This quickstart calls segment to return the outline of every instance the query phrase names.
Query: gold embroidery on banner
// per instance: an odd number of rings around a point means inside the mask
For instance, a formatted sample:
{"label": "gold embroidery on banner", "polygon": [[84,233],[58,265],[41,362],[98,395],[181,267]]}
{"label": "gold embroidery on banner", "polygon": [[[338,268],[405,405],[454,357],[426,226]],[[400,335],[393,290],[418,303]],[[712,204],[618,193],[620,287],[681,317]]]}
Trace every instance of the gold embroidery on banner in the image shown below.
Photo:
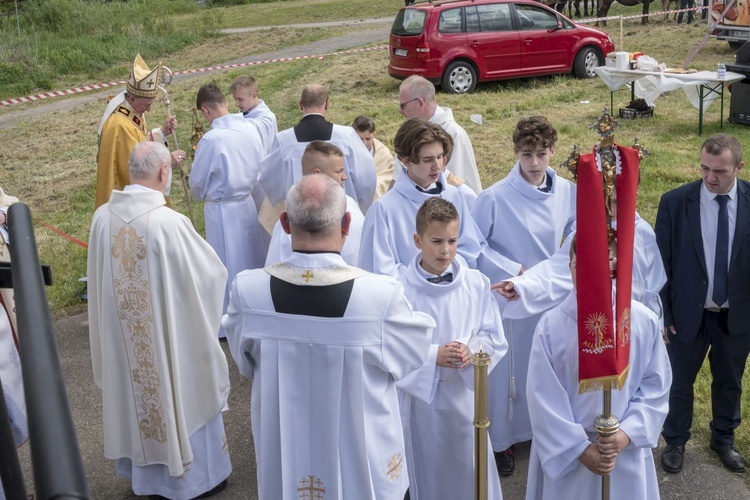
{"label": "gold embroidery on banner", "polygon": [[584,341],[582,346],[586,347],[582,351],[588,354],[600,354],[607,349],[614,348],[613,342],[611,338],[605,338],[608,324],[606,316],[602,313],[592,313],[586,321],[585,326],[586,330],[594,337],[594,341]]}
{"label": "gold embroidery on banner", "polygon": [[386,465],[386,472],[388,479],[393,481],[397,479],[401,476],[403,465],[403,459],[402,454],[399,452],[393,455]]}
{"label": "gold embroidery on banner", "polygon": [[624,347],[629,344],[630,338],[630,321],[631,317],[630,312],[630,308],[625,308],[622,313],[620,321],[618,325],[618,337],[620,340],[620,346]]}
{"label": "gold embroidery on banner", "polygon": [[299,499],[312,500],[324,500],[325,492],[324,483],[318,478],[309,474],[308,476],[304,477],[299,481],[297,490]]}
{"label": "gold embroidery on banner", "polygon": [[112,242],[111,253],[116,268],[113,272],[113,281],[119,318],[131,343],[132,352],[128,354],[133,356],[136,366],[131,373],[132,382],[139,386],[142,392],[140,406],[137,412],[139,420],[139,428],[143,439],[152,439],[159,443],[166,443],[166,426],[164,420],[160,388],[161,382],[155,358],[154,345],[153,318],[149,298],[149,285],[147,267],[147,249],[142,238],[132,226],[125,225],[119,229]]}

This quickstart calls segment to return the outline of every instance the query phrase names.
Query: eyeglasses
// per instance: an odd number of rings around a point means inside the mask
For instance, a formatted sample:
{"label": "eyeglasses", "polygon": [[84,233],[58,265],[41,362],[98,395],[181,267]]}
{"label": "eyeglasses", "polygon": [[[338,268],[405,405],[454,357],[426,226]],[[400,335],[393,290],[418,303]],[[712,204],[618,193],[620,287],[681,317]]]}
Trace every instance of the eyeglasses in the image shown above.
{"label": "eyeglasses", "polygon": [[410,103],[418,100],[422,98],[418,97],[402,103],[399,104],[401,110],[402,110]]}

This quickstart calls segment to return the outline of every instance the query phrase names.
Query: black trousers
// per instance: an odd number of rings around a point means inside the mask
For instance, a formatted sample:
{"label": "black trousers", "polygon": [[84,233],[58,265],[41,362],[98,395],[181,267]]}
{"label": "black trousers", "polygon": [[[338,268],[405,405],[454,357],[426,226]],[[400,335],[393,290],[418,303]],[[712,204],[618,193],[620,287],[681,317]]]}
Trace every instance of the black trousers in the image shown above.
{"label": "black trousers", "polygon": [[694,383],[708,351],[712,382],[711,388],[712,420],[710,424],[713,440],[720,445],[734,444],[734,431],[741,422],[740,404],[742,389],[742,378],[750,347],[750,334],[732,336],[728,334],[726,311],[718,313],[704,310],[701,327],[692,342],[685,343],[678,341],[679,331],[676,336],[670,334],[667,349],[673,374],[673,379],[669,400],[669,411],[664,426],[663,435],[667,444],[674,445],[683,445],[690,439],[693,420]]}
{"label": "black trousers", "polygon": [[[686,9],[690,8],[691,9],[695,7],[695,0],[680,0],[680,10]],[[687,23],[692,23],[694,18],[694,11],[689,11],[687,14]],[[682,22],[683,18],[684,12],[679,12],[677,20],[678,24]]]}

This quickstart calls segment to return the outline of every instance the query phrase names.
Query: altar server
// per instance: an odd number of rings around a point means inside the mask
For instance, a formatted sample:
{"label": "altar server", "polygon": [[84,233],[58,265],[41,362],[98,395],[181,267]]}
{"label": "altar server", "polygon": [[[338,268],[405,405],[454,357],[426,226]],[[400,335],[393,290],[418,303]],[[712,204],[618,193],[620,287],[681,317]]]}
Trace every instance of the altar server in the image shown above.
{"label": "altar server", "polygon": [[[507,177],[481,193],[471,213],[489,246],[513,264],[500,269],[491,259],[480,258],[478,269],[494,283],[509,278],[508,271],[514,276],[550,257],[559,247],[575,220],[576,187],[573,183],[558,176],[550,166],[558,136],[554,127],[544,117],[536,116],[519,120],[512,137],[517,162]],[[523,320],[511,321],[503,319],[510,350],[490,377],[489,416],[494,425],[489,429],[500,475],[512,475],[515,466],[512,444],[530,440],[532,436],[525,396],[526,376],[533,332],[540,317],[532,316]],[[495,295],[504,306],[505,300]]]}
{"label": "altar server", "polygon": [[301,178],[301,158],[307,144],[313,140],[322,140],[334,144],[343,151],[347,179],[345,183],[346,194],[357,200],[362,212],[366,213],[373,201],[377,182],[374,160],[353,128],[334,124],[325,120],[329,107],[329,94],[325,87],[315,84],[311,84],[304,87],[299,104],[303,117],[297,125],[276,134],[271,152],[262,162],[259,180],[270,204],[276,206],[285,199],[288,190],[292,184]]}
{"label": "altar server", "polygon": [[277,120],[275,115],[268,106],[258,95],[258,85],[256,79],[249,75],[243,75],[236,78],[230,86],[230,92],[243,117],[257,129],[263,145],[263,152],[264,156],[270,153],[275,135],[278,131]]}
{"label": "altar server", "polygon": [[375,136],[376,129],[374,120],[367,116],[361,115],[356,117],[352,125],[368,150],[373,157],[375,162],[377,181],[375,199],[379,198],[387,192],[392,187],[394,170],[394,159],[393,155],[386,145],[379,141]]}
{"label": "altar server", "polygon": [[[240,273],[233,283],[230,307],[223,319],[231,352],[242,375],[252,378],[251,422],[257,460],[258,493],[260,500],[293,500],[326,496],[326,500],[402,500],[409,484],[396,382],[423,364],[428,353],[434,321],[429,316],[413,311],[399,282],[389,277],[373,275],[345,263],[340,254],[350,223],[344,192],[335,181],[324,175],[306,175],[290,189],[281,221],[286,231],[291,231],[293,253],[288,260],[265,268]],[[430,396],[426,388],[413,394],[425,400]]]}
{"label": "altar server", "polygon": [[[468,345],[473,334],[483,330],[495,350],[488,370],[492,370],[507,350],[500,314],[486,277],[455,259],[458,241],[459,215],[453,204],[438,197],[427,199],[417,212],[414,243],[420,251],[410,263],[405,274],[400,277],[408,299],[415,309],[430,314],[436,321],[429,355],[422,367],[398,383],[399,388],[423,385],[431,388],[432,399],[426,403],[404,393],[402,400],[402,410],[406,432],[410,481],[409,491],[411,500],[448,498],[467,498],[473,490],[475,481],[473,412],[474,408],[474,374]],[[499,478],[495,466],[488,469],[488,499],[495,500],[502,498]],[[488,463],[493,464],[492,453],[488,448]]]}
{"label": "altar server", "polygon": [[[601,475],[610,475],[610,496],[611,500],[659,499],[659,491],[652,450],[656,445],[667,412],[671,372],[665,347],[661,335],[661,322],[653,312],[635,300],[631,301],[629,368],[622,390],[612,389],[612,413],[620,419],[619,431],[608,437],[598,437],[594,425],[594,418],[602,412],[602,395],[600,391],[579,393],[578,328],[578,310],[575,289],[561,304],[543,316],[535,332],[531,354],[529,376],[526,390],[534,438],[532,443],[526,496],[526,500],[572,500],[599,498],[602,494]],[[570,269],[574,288],[576,283],[576,245],[574,239],[571,246]]]}
{"label": "altar server", "polygon": [[[207,241],[215,250],[227,268],[228,277],[224,307],[225,313],[229,297],[229,285],[236,274],[242,270],[262,267],[265,259],[265,252],[262,240],[262,230],[251,193],[256,183],[258,170],[263,154],[261,140],[256,128],[239,115],[229,113],[226,100],[222,92],[213,82],[199,88],[195,105],[212,127],[201,139],[198,145],[189,181],[191,190],[196,199],[205,201],[204,212]],[[218,331],[219,337],[224,337],[224,331]]]}
{"label": "altar server", "polygon": [[[321,141],[312,141],[307,146],[302,158],[303,175],[322,174],[329,176],[343,187],[346,177],[342,151],[334,145]],[[349,232],[342,249],[341,256],[347,264],[357,267],[359,256],[361,235],[364,217],[355,200],[346,195],[347,205],[346,210],[351,216],[351,222]],[[274,264],[288,259],[292,255],[291,236],[285,232],[280,221],[276,222],[273,232],[268,254],[266,258],[266,265]]]}
{"label": "altar server", "polygon": [[92,222],[88,260],[89,293],[88,312],[92,362],[95,382],[102,391],[105,457],[117,460],[118,476],[131,480],[136,495],[158,495],[172,499],[189,499],[218,492],[225,487],[231,468],[221,413],[227,408],[229,382],[227,360],[216,337],[220,322],[226,270],[214,251],[194,229],[187,218],[166,207],[163,192],[169,184],[171,157],[165,146],[154,142],[141,142],[134,147],[129,168],[131,184],[122,191],[113,191],[110,200],[96,211]]}
{"label": "altar server", "polygon": [[444,133],[440,127],[422,118],[415,118],[404,122],[394,138],[394,146],[397,156],[408,171],[396,179],[393,189],[376,201],[366,215],[362,235],[360,266],[372,272],[397,276],[404,272],[417,251],[412,242],[415,229],[415,218],[418,208],[429,198],[438,196],[453,203],[460,214],[458,253],[471,268],[475,268],[477,259],[482,249],[483,237],[470,215],[469,208],[456,188],[448,184],[442,171],[444,152],[448,149]]}

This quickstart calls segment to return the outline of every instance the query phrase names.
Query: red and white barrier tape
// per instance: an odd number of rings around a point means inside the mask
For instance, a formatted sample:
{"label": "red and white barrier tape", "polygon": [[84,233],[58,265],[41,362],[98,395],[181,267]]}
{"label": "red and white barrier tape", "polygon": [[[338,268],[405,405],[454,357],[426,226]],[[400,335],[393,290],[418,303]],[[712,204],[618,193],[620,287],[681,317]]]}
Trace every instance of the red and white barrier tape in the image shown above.
{"label": "red and white barrier tape", "polygon": [[588,24],[603,21],[607,21],[623,19],[623,20],[638,19],[645,17],[649,17],[665,15],[676,13],[693,11],[697,12],[707,8],[708,7],[699,6],[689,9],[684,9],[654,12],[650,12],[647,14],[642,14],[626,16],[612,16],[597,18],[589,18],[578,20],[574,20],[575,23],[580,24]]}
{"label": "red and white barrier tape", "polygon": [[[388,45],[328,53],[319,55],[308,55],[249,62],[215,66],[174,72],[173,75],[192,74],[222,70],[273,63],[309,59],[321,59],[327,56],[331,56],[387,49]],[[126,84],[126,80],[120,81],[90,85],[59,91],[55,91],[4,100],[0,100],[0,105],[3,106],[32,102],[39,100],[69,95],[111,87],[118,87]]]}

